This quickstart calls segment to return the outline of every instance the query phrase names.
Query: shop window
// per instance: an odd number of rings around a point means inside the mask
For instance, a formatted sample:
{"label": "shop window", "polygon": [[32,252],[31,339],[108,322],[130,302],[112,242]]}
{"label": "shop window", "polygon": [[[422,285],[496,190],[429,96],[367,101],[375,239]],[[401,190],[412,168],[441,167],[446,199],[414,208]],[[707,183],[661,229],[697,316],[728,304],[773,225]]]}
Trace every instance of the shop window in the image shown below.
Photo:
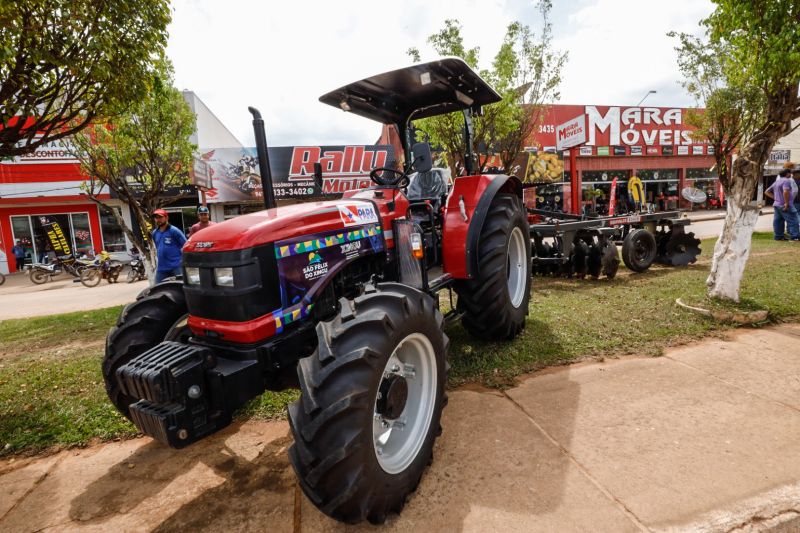
{"label": "shop window", "polygon": [[77,213],[71,215],[73,241],[75,252],[78,256],[86,255],[93,256],[91,233],[89,222],[89,217],[87,213]]}
{"label": "shop window", "polygon": [[714,208],[719,207],[720,203],[719,196],[719,178],[717,172],[702,168],[696,168],[694,169],[687,169],[686,173],[687,177],[686,184],[687,187],[693,187],[706,193],[707,198],[706,202],[698,205],[697,204],[690,206],[693,208]]}
{"label": "shop window", "polygon": [[[126,249],[126,243],[123,230],[117,222],[110,209],[100,206],[100,221],[103,244],[103,249],[109,252],[124,252]],[[121,214],[119,207],[113,207],[117,214]]]}
{"label": "shop window", "polygon": [[[27,216],[11,216],[11,220],[13,239],[11,246],[15,246],[17,239],[26,251],[25,264],[35,262],[36,254],[34,246],[33,232],[30,223],[30,218]],[[9,257],[12,255],[9,248],[6,252]]]}

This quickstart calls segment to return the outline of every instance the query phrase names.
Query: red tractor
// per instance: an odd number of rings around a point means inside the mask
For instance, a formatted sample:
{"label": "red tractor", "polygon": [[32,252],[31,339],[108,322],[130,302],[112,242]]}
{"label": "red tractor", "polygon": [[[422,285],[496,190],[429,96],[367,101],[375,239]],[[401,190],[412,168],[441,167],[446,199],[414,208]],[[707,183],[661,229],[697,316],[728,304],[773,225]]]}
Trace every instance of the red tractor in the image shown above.
{"label": "red tractor", "polygon": [[[370,173],[373,187],[346,193],[342,199],[275,207],[263,125],[257,111],[252,109],[267,209],[215,225],[193,235],[184,248],[183,281],[166,281],[147,290],[124,309],[108,337],[102,370],[110,400],[144,433],[172,447],[182,448],[228,425],[236,408],[265,391],[299,387],[302,396],[288,408],[294,443],[288,453],[304,492],[325,513],[341,521],[382,523],[389,512],[399,512],[430,462],[446,397],[448,339],[440,309],[440,290],[455,290],[458,303],[447,317],[460,317],[468,333],[485,340],[511,339],[523,329],[528,311],[531,274],[531,245],[520,180],[507,175],[470,175],[456,178],[451,186],[431,169],[431,150],[426,143],[411,144],[409,129],[412,120],[461,110],[465,118],[468,174],[472,174],[471,115],[501,97],[461,60],[448,58],[370,77],[323,95],[320,101],[395,127],[404,134],[405,169],[376,168]],[[319,169],[313,179],[321,186]]]}

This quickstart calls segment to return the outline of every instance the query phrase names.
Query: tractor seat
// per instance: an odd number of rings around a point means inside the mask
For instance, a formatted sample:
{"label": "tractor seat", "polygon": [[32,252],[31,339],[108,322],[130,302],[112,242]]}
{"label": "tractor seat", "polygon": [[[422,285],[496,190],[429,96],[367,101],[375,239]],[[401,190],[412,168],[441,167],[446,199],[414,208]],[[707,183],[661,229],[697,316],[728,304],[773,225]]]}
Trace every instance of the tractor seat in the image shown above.
{"label": "tractor seat", "polygon": [[446,170],[434,168],[427,172],[423,172],[412,174],[409,183],[406,196],[410,202],[414,202],[428,200],[435,201],[437,207],[442,197],[448,194],[448,176],[445,175]]}

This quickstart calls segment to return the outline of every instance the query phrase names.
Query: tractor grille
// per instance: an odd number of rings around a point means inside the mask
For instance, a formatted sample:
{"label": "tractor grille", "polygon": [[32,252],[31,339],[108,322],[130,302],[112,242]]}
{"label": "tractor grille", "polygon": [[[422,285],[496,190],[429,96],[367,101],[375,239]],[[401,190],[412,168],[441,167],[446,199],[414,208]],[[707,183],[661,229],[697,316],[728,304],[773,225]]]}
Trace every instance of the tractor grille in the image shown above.
{"label": "tractor grille", "polygon": [[[246,322],[262,316],[281,307],[281,303],[277,264],[273,244],[268,244],[249,249],[219,252],[184,252],[184,267],[195,267],[200,269],[200,285],[190,285],[184,276],[184,289],[190,315],[197,317],[234,322]],[[234,287],[215,286],[213,268],[228,267],[233,268],[234,280]]]}

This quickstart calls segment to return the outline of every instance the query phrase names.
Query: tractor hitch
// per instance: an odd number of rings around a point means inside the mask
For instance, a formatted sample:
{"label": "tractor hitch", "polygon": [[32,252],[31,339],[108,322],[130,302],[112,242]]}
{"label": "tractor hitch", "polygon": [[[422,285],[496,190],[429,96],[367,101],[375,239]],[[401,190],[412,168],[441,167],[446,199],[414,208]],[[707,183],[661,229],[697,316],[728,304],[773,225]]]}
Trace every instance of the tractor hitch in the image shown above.
{"label": "tractor hitch", "polygon": [[117,369],[116,376],[122,393],[139,400],[129,406],[132,421],[142,433],[174,448],[182,448],[219,430],[230,424],[234,410],[264,391],[261,364],[256,360],[234,360],[217,356],[210,348],[164,341]]}

